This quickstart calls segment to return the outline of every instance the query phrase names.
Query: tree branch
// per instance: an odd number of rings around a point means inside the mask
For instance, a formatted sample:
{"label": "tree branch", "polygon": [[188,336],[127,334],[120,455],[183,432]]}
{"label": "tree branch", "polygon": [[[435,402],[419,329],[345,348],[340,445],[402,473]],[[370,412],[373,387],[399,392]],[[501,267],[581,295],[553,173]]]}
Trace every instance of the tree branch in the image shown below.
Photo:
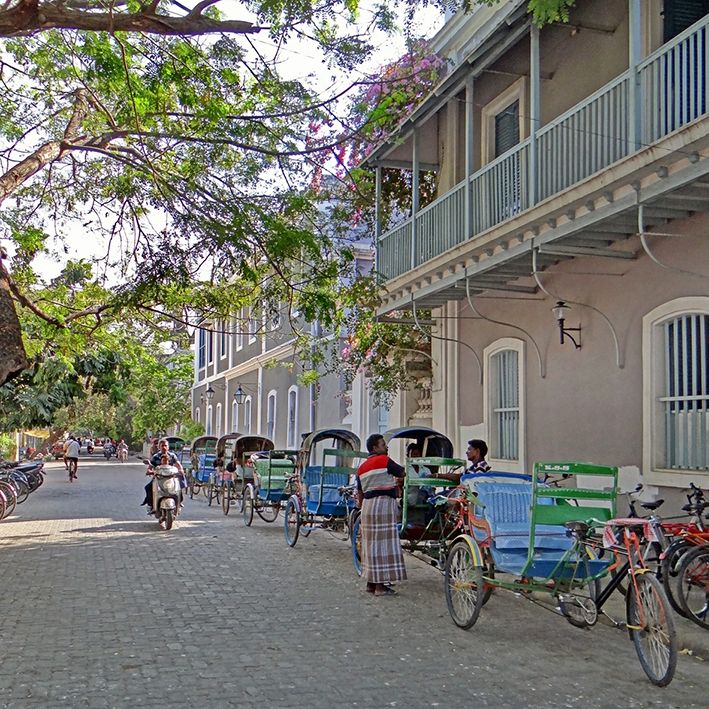
{"label": "tree branch", "polygon": [[[50,29],[69,29],[89,31],[138,32],[161,35],[193,36],[213,33],[248,34],[260,32],[263,28],[246,21],[214,19],[203,15],[202,11],[219,0],[201,2],[184,16],[171,16],[158,13],[154,3],[143,7],[137,12],[126,11],[105,13],[95,11],[104,7],[98,2],[86,2],[86,10],[76,9],[58,0],[17,0],[16,4],[0,11],[0,37],[23,36]],[[115,3],[118,7],[124,3]]]}

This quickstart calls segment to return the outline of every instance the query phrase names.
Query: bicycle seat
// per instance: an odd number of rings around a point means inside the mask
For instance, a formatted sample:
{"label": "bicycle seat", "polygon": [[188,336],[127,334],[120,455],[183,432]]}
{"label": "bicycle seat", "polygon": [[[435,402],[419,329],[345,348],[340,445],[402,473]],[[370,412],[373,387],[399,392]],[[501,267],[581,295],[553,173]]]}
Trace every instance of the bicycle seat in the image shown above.
{"label": "bicycle seat", "polygon": [[643,508],[648,510],[653,511],[657,509],[664,503],[664,499],[660,499],[655,501],[642,503],[640,504]]}
{"label": "bicycle seat", "polygon": [[564,523],[566,529],[573,533],[585,534],[589,531],[590,527],[588,524],[582,521],[568,521]]}

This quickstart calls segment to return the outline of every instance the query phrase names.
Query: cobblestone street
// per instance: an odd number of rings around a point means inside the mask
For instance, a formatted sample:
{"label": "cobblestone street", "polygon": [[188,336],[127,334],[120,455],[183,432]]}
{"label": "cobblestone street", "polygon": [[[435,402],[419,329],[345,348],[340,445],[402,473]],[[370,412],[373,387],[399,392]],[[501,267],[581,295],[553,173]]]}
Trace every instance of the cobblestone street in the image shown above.
{"label": "cobblestone street", "polygon": [[[337,707],[534,706],[567,707],[705,706],[709,684],[709,654],[680,655],[677,673],[669,688],[657,689],[647,681],[626,634],[606,626],[583,631],[511,594],[496,593],[471,631],[459,631],[449,619],[439,573],[420,562],[407,558],[410,579],[395,598],[371,598],[354,573],[348,544],[321,533],[299,541],[295,550],[285,545],[281,517],[270,526],[257,519],[248,529],[235,509],[225,518],[219,506],[208,507],[204,497],[189,501],[171,533],[161,532],[140,504],[145,468],[131,457],[129,465],[81,458],[78,482],[69,484],[62,464],[49,464],[45,485],[0,526],[4,610],[0,632],[3,654],[0,699],[1,707]],[[699,637],[684,620],[677,619],[679,633]]]}

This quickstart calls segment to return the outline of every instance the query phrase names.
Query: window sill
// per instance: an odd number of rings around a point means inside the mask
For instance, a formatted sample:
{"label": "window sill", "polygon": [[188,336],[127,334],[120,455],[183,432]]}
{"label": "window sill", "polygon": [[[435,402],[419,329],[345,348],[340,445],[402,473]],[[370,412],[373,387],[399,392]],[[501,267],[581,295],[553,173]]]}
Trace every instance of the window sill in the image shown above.
{"label": "window sill", "polygon": [[669,469],[652,469],[643,474],[644,480],[653,485],[680,488],[688,488],[690,482],[693,482],[701,487],[705,487],[709,485],[709,471],[681,471]]}

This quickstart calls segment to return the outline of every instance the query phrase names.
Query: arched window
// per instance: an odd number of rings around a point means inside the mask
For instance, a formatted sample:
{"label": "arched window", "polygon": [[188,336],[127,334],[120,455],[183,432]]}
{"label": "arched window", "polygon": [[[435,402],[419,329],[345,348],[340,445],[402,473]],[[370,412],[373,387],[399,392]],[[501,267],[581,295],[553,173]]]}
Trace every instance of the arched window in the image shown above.
{"label": "arched window", "polygon": [[287,448],[295,448],[297,440],[298,428],[298,390],[297,386],[291,386],[288,392],[288,415],[287,444]]}
{"label": "arched window", "polygon": [[276,426],[276,400],[277,394],[275,390],[273,390],[268,394],[267,407],[266,433],[267,437],[273,441],[275,441]]}
{"label": "arched window", "polygon": [[213,427],[213,406],[209,405],[206,411],[206,422],[205,431],[206,435],[212,435]]}
{"label": "arched window", "polygon": [[493,469],[502,470],[506,469],[517,470],[524,469],[525,461],[524,420],[524,341],[514,338],[501,338],[484,349],[483,395],[485,404],[485,420],[488,439],[489,455]]}
{"label": "arched window", "polygon": [[231,432],[237,432],[239,429],[239,404],[235,401],[232,402],[231,425]]}
{"label": "arched window", "polygon": [[245,434],[251,434],[251,416],[252,400],[250,395],[244,400],[244,405],[243,432]]}
{"label": "arched window", "polygon": [[220,403],[216,405],[216,408],[215,435],[219,438],[222,434],[222,404]]}
{"label": "arched window", "polygon": [[698,472],[709,473],[709,297],[684,297],[676,299],[654,309],[643,318],[643,370],[644,470],[655,474],[653,481],[662,484],[686,485]]}

